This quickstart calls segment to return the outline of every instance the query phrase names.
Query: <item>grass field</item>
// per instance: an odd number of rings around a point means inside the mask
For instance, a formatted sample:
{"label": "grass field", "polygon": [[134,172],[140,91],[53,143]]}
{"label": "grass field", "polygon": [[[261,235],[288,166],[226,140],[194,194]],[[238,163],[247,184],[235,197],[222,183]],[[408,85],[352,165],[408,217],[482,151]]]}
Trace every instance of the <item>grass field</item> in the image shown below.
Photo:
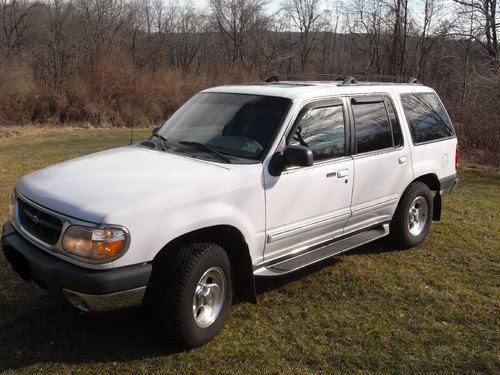
{"label": "grass field", "polygon": [[[430,235],[422,246],[406,251],[391,248],[382,240],[289,277],[270,280],[257,280],[259,305],[241,304],[234,306],[225,328],[217,338],[204,347],[182,352],[161,335],[146,317],[136,312],[122,312],[100,315],[80,315],[69,306],[52,298],[36,285],[25,283],[11,271],[4,258],[0,255],[0,371],[20,373],[114,373],[127,374],[145,373],[236,374],[268,373],[383,374],[445,373],[452,374],[497,373],[500,369],[500,271],[500,175],[495,171],[478,168],[462,168],[460,174],[461,184],[444,202],[443,221],[433,224]],[[8,197],[15,181],[28,172],[65,159],[128,143],[129,132],[122,130],[72,130],[48,130],[0,138],[0,220],[6,221]],[[138,137],[145,137],[150,131],[140,130]]]}

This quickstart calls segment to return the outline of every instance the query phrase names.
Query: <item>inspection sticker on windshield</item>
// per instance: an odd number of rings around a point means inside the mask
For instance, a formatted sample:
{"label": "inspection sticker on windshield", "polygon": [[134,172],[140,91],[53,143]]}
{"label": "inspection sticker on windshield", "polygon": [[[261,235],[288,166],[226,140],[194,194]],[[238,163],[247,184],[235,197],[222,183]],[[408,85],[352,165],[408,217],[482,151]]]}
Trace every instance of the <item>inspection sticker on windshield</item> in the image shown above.
{"label": "inspection sticker on windshield", "polygon": [[248,141],[250,142],[246,142],[243,147],[243,151],[254,153],[256,153],[261,150],[262,150],[262,148],[257,142],[253,141]]}

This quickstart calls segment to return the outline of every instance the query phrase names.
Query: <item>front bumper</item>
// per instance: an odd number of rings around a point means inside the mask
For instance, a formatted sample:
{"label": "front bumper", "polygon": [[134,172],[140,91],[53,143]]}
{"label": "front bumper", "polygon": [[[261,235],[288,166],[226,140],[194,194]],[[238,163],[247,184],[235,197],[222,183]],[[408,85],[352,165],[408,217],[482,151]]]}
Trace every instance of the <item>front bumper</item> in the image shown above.
{"label": "front bumper", "polygon": [[107,270],[96,270],[83,268],[64,261],[38,248],[18,233],[10,222],[4,225],[1,240],[4,255],[14,270],[24,279],[28,281],[32,280],[54,295],[65,298],[75,306],[84,311],[106,311],[140,305],[142,301],[152,268],[151,264],[142,264]]}

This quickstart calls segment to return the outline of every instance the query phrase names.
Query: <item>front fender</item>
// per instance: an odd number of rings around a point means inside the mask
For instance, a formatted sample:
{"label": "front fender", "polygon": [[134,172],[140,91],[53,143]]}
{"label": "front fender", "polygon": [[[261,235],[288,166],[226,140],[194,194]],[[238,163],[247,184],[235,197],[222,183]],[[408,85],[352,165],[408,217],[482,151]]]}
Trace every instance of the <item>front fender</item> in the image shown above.
{"label": "front fender", "polygon": [[105,222],[118,223],[125,226],[129,230],[131,237],[130,245],[127,253],[113,263],[113,267],[120,267],[139,263],[150,262],[166,244],[185,234],[204,228],[220,225],[232,226],[241,232],[248,246],[250,255],[254,264],[262,259],[265,240],[265,207],[264,192],[258,178],[258,184],[246,185],[240,182],[237,190],[233,186],[216,195],[199,194],[202,198],[196,200],[196,194],[190,194],[191,199],[186,202],[180,202],[176,205],[171,204],[163,209],[150,205],[146,208],[135,207],[126,213],[121,213],[115,217],[111,216],[107,217]]}
{"label": "front fender", "polygon": [[[243,212],[230,205],[219,202],[214,202],[180,210],[173,215],[169,215],[161,221],[157,230],[163,234],[155,238],[152,250],[148,252],[147,258],[151,261],[164,246],[182,235],[202,229],[215,226],[224,225],[230,226],[235,228],[241,232],[248,246],[252,259],[261,255],[265,239],[265,232],[262,224],[258,224],[258,219],[249,212]],[[196,218],[195,222],[192,218]]]}

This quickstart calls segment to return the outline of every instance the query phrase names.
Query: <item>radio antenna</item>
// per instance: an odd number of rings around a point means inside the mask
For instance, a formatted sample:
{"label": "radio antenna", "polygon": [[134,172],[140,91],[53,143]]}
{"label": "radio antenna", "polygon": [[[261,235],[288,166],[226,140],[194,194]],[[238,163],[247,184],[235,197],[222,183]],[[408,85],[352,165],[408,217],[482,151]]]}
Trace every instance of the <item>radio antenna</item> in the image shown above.
{"label": "radio antenna", "polygon": [[135,121],[132,122],[130,137],[130,140],[129,145],[132,145],[133,144],[134,128],[134,123]]}
{"label": "radio antenna", "polygon": [[[133,144],[134,132],[134,127],[136,119],[136,94],[134,91],[132,102],[132,112],[133,110],[132,117],[132,123],[130,136],[130,140],[129,145],[131,145]],[[137,80],[137,73],[135,72],[133,76],[133,83],[134,87],[135,87]]]}

